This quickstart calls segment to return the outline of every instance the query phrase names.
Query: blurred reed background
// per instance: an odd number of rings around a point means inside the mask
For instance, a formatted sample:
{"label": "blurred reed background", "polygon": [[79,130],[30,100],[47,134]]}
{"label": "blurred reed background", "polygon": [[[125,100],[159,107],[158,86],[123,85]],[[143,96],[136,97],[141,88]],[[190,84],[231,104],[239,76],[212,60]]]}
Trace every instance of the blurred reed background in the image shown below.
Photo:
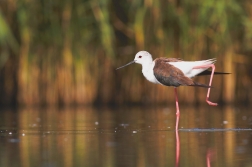
{"label": "blurred reed background", "polygon": [[[221,77],[216,76],[213,81],[214,88],[210,98],[214,101],[229,103],[237,102],[244,104],[252,102],[251,76],[252,72],[252,0],[246,0],[165,0],[141,0],[137,1],[129,0],[124,1],[112,0],[38,0],[34,1],[28,0],[0,0],[0,9],[0,104],[5,105],[43,105],[106,104],[147,103],[161,103],[174,102],[174,93],[172,88],[152,84],[145,80],[141,73],[141,65],[135,65],[116,72],[115,68],[133,60],[135,54],[140,50],[147,50],[155,57],[179,57],[185,60],[191,60],[206,59],[216,57],[218,60],[216,66],[217,71],[231,72],[231,75]],[[193,103],[199,103],[205,101],[206,89],[198,88],[180,87],[179,92],[180,102]],[[196,79],[203,83],[208,83],[209,77],[201,77]]]}

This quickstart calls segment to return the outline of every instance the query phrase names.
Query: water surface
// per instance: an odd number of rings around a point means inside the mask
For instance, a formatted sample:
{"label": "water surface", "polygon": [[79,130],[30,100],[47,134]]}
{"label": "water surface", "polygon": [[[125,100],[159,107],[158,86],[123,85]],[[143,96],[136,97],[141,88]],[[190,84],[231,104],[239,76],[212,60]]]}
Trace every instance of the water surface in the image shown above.
{"label": "water surface", "polygon": [[141,167],[145,166],[149,167],[180,166],[182,167],[209,166],[233,167],[252,166],[252,116],[251,107],[228,106],[220,107],[210,107],[204,104],[200,107],[186,106],[180,106],[181,114],[178,134],[174,131],[176,116],[174,107],[154,107],[146,106],[114,108],[102,108],[80,107],[59,109],[57,108],[29,108],[14,110],[8,109],[0,111],[0,166],[6,167],[10,166],[27,167],[31,166],[54,167],[82,166],[89,167],[115,166],[116,167],[132,167],[136,166]]}

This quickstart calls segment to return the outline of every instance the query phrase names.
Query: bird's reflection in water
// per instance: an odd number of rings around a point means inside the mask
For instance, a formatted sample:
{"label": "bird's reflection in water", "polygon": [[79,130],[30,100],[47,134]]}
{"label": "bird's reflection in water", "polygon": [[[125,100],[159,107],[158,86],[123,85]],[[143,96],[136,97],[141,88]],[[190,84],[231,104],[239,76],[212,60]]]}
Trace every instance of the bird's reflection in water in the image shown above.
{"label": "bird's reflection in water", "polygon": [[[176,162],[175,166],[178,167],[179,167],[180,153],[180,143],[179,130],[175,130],[176,142],[176,159],[175,164]],[[214,150],[210,148],[208,148],[206,155],[206,163],[207,167],[211,167],[211,162],[213,159],[214,154]],[[177,116],[176,119],[176,123],[180,122],[179,121],[179,116]]]}

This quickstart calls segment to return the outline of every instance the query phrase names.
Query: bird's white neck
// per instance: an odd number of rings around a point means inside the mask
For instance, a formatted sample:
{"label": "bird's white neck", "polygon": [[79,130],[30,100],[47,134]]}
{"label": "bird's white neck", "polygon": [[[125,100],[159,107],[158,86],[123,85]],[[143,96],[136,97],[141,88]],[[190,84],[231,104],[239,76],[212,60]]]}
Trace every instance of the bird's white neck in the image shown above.
{"label": "bird's white neck", "polygon": [[142,65],[142,72],[145,78],[149,81],[153,83],[159,83],[156,79],[154,75],[153,70],[155,63],[153,62],[147,62],[143,64]]}
{"label": "bird's white neck", "polygon": [[153,69],[152,65],[153,67],[153,62],[145,62],[147,63],[143,63],[142,66],[142,71],[149,71],[151,69]]}

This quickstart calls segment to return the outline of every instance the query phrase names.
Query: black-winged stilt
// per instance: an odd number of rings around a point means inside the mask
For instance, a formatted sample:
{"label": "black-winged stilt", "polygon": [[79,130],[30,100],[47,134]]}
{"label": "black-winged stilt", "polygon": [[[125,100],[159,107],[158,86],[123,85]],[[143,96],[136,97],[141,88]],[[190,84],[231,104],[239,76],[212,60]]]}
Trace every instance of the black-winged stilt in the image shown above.
{"label": "black-winged stilt", "polygon": [[[177,117],[176,126],[176,131],[178,128],[179,116],[180,114],[178,101],[177,88],[179,86],[196,86],[201,87],[208,88],[208,90],[206,98],[206,102],[210,105],[217,106],[217,103],[212,103],[214,102],[209,101],[209,97],[214,73],[215,74],[227,74],[229,73],[215,72],[215,67],[214,63],[216,62],[216,58],[206,60],[194,61],[184,61],[180,59],[176,58],[164,58],[166,57],[157,58],[153,61],[152,55],[146,51],[139,51],[135,56],[134,60],[125,65],[120,67],[115,70],[117,70],[134,63],[142,64],[142,72],[145,77],[148,81],[166,86],[174,86],[176,105],[176,113]],[[202,84],[194,81],[190,79],[198,75],[211,75],[209,85]],[[211,67],[212,71],[206,70]]]}

